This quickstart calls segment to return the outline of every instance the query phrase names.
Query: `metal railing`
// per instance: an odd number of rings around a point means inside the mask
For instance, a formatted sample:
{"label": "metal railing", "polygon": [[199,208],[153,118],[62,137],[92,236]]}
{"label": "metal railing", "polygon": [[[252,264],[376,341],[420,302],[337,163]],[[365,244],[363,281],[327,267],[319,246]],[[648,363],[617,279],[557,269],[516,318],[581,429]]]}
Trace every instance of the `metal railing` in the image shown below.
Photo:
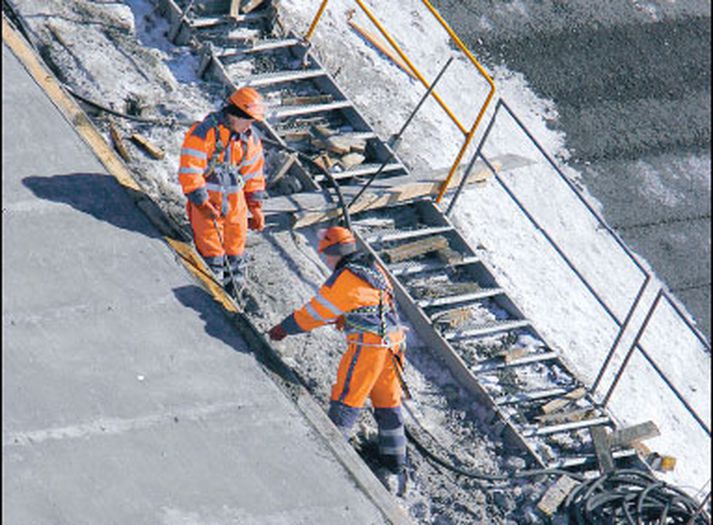
{"label": "metal railing", "polygon": [[669,377],[663,372],[662,368],[653,358],[650,353],[644,350],[639,342],[646,331],[653,316],[657,310],[662,298],[666,299],[677,315],[687,326],[693,335],[697,338],[710,354],[711,348],[710,344],[700,332],[695,328],[691,322],[665,290],[660,288],[654,301],[648,311],[644,321],[631,344],[613,380],[602,401],[604,407],[608,404],[615,390],[619,384],[630,362],[635,350],[641,354],[674,395],[681,403],[704,431],[711,437],[711,430],[697,412],[675,386]]}
{"label": "metal railing", "polygon": [[[467,57],[479,73],[489,84],[490,90],[471,128],[464,126],[435,90],[431,94],[448,116],[465,136],[463,144],[452,165],[446,178],[441,186],[436,202],[440,202],[450,185],[452,179],[459,167],[464,156],[474,137],[476,132],[495,93],[495,85],[493,80],[464,44],[453,30],[428,0],[421,0],[425,6],[447,33],[453,42]],[[431,89],[431,85],[374,14],[365,4],[363,0],[355,0],[356,3],[371,21],[416,77],[427,89]],[[314,32],[327,7],[329,0],[323,0],[304,38],[309,42]]]}
{"label": "metal railing", "polygon": [[[523,123],[503,100],[499,98],[491,119],[473,157],[470,162],[447,209],[446,214],[451,213],[476,162],[481,159],[495,179],[514,203],[533,225],[539,231],[608,315],[617,325],[619,329],[594,382],[589,389],[592,394],[596,391],[635,312],[647,287],[652,280],[652,276],[642,265],[620,237],[606,222],[568,178]],[[546,229],[541,225],[498,173],[498,171],[483,154],[482,150],[502,109],[506,111],[572,192],[617,244],[643,276],[643,281],[639,288],[624,320],[620,320],[603,298],[597,292]],[[628,365],[634,350],[638,350],[695,420],[710,435],[710,429],[662,370],[640,344],[640,340],[661,299],[665,298],[671,305],[676,313],[685,323],[688,328],[710,353],[710,344],[684,312],[679,308],[666,291],[661,288],[625,358],[601,405],[605,407]]]}

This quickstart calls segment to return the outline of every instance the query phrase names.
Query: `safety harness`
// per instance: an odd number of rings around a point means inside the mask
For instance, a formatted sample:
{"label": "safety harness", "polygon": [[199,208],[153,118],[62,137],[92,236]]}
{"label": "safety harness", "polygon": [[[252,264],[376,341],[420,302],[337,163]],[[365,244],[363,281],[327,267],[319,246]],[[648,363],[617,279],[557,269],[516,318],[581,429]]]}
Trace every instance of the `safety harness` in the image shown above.
{"label": "safety harness", "polygon": [[[394,299],[392,289],[383,273],[373,265],[373,261],[365,253],[349,259],[343,267],[375,288],[379,290],[379,305],[359,307],[345,314],[345,328],[356,331],[371,333],[380,337],[384,341],[380,344],[372,344],[361,342],[353,343],[363,347],[385,348],[390,352],[405,398],[410,399],[411,395],[403,376],[403,352],[405,345],[405,332],[399,323],[398,313]],[[403,335],[401,341],[391,341],[388,333],[389,329],[402,329]],[[362,322],[375,315],[378,316],[378,325],[372,322]],[[398,345],[398,350],[394,352],[393,348]]]}

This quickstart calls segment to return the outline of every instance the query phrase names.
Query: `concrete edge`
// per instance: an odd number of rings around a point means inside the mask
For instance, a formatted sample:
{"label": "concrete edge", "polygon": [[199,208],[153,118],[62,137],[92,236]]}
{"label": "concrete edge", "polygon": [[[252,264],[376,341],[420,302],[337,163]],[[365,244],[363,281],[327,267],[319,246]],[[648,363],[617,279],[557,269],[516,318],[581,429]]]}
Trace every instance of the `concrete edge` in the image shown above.
{"label": "concrete edge", "polygon": [[267,373],[299,410],[360,488],[390,522],[397,525],[411,523],[407,514],[343,437],[309,393],[295,374],[246,316],[239,311],[234,302],[217,283],[203,260],[190,243],[178,239],[177,230],[159,208],[143,191],[128,168],[113,150],[78,104],[63,88],[52,72],[43,63],[21,34],[11,25],[3,11],[2,18],[2,39],[55,106],[94,153],[110,174],[129,192],[137,206],[160,231],[168,245],[185,266],[221,306],[262,362],[273,374]]}

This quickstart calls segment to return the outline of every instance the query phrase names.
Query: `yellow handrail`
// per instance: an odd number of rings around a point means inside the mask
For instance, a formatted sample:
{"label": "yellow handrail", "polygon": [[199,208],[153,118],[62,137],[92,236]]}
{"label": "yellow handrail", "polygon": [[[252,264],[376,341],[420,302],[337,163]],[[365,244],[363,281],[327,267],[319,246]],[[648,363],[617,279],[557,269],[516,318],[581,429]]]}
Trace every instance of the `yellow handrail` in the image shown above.
{"label": "yellow handrail", "polygon": [[[435,91],[431,94],[458,128],[465,136],[465,140],[446,178],[441,186],[436,202],[440,202],[448,188],[468,147],[471,143],[477,129],[495,93],[495,85],[492,79],[462,42],[457,35],[428,0],[422,0],[426,7],[446,31],[456,45],[468,58],[474,65],[479,73],[485,78],[490,87],[490,91],[473,125],[469,130],[465,128],[450,109]],[[358,5],[411,70],[421,83],[429,90],[430,85],[420,72],[368,7],[364,4],[363,0],[355,0]],[[315,17],[312,22],[308,31],[305,36],[305,40],[310,40],[330,0],[323,0]]]}

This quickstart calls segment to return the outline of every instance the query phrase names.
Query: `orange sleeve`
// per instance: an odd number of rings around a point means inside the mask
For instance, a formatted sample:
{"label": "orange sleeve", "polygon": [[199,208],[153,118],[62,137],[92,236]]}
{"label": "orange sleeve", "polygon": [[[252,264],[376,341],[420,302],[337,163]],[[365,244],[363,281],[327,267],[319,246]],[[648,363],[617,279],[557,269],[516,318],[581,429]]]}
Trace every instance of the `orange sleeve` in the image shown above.
{"label": "orange sleeve", "polygon": [[198,124],[195,124],[186,134],[181,150],[178,177],[180,183],[183,191],[191,201],[197,204],[201,204],[208,199],[208,194],[205,188],[205,182],[204,173],[208,164],[210,153],[210,144],[207,135],[204,139],[193,133]]}

